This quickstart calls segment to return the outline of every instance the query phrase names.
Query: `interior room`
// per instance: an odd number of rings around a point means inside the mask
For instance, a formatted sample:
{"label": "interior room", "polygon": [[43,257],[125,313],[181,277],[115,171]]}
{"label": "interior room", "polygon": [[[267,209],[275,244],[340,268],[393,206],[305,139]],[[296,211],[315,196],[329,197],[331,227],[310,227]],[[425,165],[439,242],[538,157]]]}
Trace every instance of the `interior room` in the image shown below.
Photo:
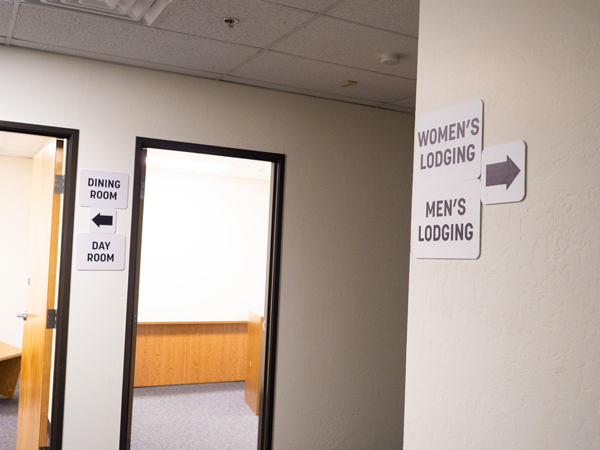
{"label": "interior room", "polygon": [[[286,155],[282,221],[277,347],[273,381],[273,421],[263,449],[362,450],[598,449],[600,424],[600,309],[599,305],[600,131],[600,3],[596,0],[567,1],[523,0],[181,0],[125,11],[112,2],[15,0],[0,2],[0,122],[70,128],[79,132],[77,168],[137,176],[137,139],[152,139]],[[478,205],[479,237],[477,259],[418,258],[411,251],[412,219],[425,211],[412,207],[415,184],[415,126],[424,117],[472,101],[480,105],[482,150],[513,142],[525,143],[524,197],[518,202]],[[128,442],[122,431],[128,322],[134,215],[132,206],[119,210],[116,231],[125,241],[124,271],[70,271],[64,398],[60,437],[51,450],[127,450]],[[73,201],[73,229],[77,234],[89,232],[90,210]],[[84,187],[76,175],[66,182],[78,200]],[[139,193],[128,190],[129,206]]]}
{"label": "interior room", "polygon": [[[412,1],[397,11],[394,3],[378,2],[373,16],[361,15],[361,1],[331,1],[271,2],[252,0],[248,2],[174,2],[150,25],[75,10],[63,3],[0,2],[0,64],[7,69],[2,76],[0,118],[5,121],[69,128],[79,131],[78,169],[125,173],[133,180],[135,141],[143,137],[286,155],[286,174],[283,193],[281,259],[276,363],[274,367],[273,418],[267,448],[326,447],[398,447],[402,441],[404,353],[389,342],[405,343],[409,252],[411,171],[418,22],[418,5]],[[121,437],[124,356],[129,279],[128,271],[92,272],[71,270],[69,317],[62,436],[55,448],[97,450],[127,448]],[[116,234],[123,235],[130,250],[132,207],[118,211]],[[74,234],[89,233],[89,209],[74,205]],[[328,35],[313,42],[310,49],[301,43],[318,32]],[[76,175],[66,185],[75,185],[77,202],[82,187]],[[294,38],[304,50],[284,49]],[[172,13],[175,25],[158,25]],[[229,17],[240,20],[231,29],[223,19]],[[390,61],[394,66],[382,62],[385,53],[394,53]],[[179,28],[189,17],[192,30]],[[336,49],[343,45],[349,52],[342,56]],[[124,265],[130,266],[131,255],[127,252]],[[337,42],[330,49],[321,42]]]}
{"label": "interior room", "polygon": [[[149,148],[146,152],[137,328],[131,449],[144,449],[156,446],[164,449],[207,448],[255,449],[258,438],[259,392],[262,343],[262,325],[265,315],[265,298],[271,195],[271,162]],[[258,323],[259,333],[252,334],[253,321]]]}

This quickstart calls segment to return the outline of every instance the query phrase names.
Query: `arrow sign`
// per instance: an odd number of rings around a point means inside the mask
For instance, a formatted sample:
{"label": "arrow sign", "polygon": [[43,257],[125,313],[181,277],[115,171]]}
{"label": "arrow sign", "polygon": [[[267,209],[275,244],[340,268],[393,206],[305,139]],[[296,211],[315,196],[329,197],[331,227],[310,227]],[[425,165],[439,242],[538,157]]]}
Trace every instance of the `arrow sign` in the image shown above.
{"label": "arrow sign", "polygon": [[481,199],[482,203],[488,205],[492,204],[518,202],[524,199],[525,193],[526,165],[526,144],[522,141],[516,141],[510,143],[502,144],[484,149],[482,153],[482,167],[485,167],[481,174]]}
{"label": "arrow sign", "polygon": [[102,226],[112,226],[113,224],[113,219],[112,215],[104,216],[99,213],[91,220],[99,227]]}
{"label": "arrow sign", "polygon": [[505,184],[507,189],[509,188],[517,176],[522,171],[517,166],[507,154],[506,158],[506,162],[492,164],[486,165],[486,186],[496,186]]}
{"label": "arrow sign", "polygon": [[91,234],[114,234],[116,231],[116,225],[117,219],[116,214],[116,210],[111,208],[97,208],[93,207],[90,209],[89,230]]}

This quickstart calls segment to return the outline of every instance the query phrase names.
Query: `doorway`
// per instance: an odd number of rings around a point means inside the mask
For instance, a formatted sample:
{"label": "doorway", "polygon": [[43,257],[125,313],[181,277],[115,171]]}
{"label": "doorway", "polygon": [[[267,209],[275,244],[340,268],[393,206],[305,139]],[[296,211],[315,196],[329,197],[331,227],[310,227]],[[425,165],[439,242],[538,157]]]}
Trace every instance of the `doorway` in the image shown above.
{"label": "doorway", "polygon": [[[176,391],[179,397],[197,395],[207,400],[206,392],[222,397],[213,405],[224,405],[229,397],[238,399],[225,409],[235,410],[242,403],[238,422],[255,427],[252,448],[271,449],[274,373],[279,283],[284,155],[143,138],[138,138],[136,144],[133,210],[121,428],[121,450],[133,448],[134,386],[137,406],[141,398]],[[240,207],[248,213],[253,202],[250,193],[256,189],[266,195],[255,205],[264,212],[264,247],[259,257],[238,252],[230,254],[229,278],[211,266],[219,266],[218,260],[227,258],[224,245],[233,248],[251,241],[252,218],[237,216],[234,210]],[[243,271],[233,276],[235,263],[247,258],[251,263],[245,265],[246,270],[262,272],[254,281],[247,277],[242,281],[248,292],[261,293],[253,296],[235,290],[231,277],[244,278]],[[198,433],[219,415],[214,409],[214,414],[195,420],[199,427],[180,425],[181,430]],[[156,417],[168,409],[182,408],[159,402]],[[193,176],[190,172],[228,171],[221,179],[215,173]],[[182,248],[186,246],[197,250],[211,261],[196,259],[194,250]],[[252,305],[238,301],[243,296],[255,298]],[[218,207],[213,204],[233,198],[233,203]],[[242,180],[249,172],[254,172],[255,181]],[[205,222],[205,228],[189,226],[194,222]],[[211,304],[200,299],[219,299]],[[208,216],[220,219],[209,224]],[[186,211],[183,216],[177,217],[177,211]],[[155,200],[163,195],[163,204]],[[154,386],[150,390],[139,386]],[[256,288],[256,279],[262,286]]]}
{"label": "doorway", "polygon": [[2,313],[0,332],[0,399],[3,408],[8,407],[9,413],[3,415],[3,435],[3,445],[11,449],[28,450],[43,448],[59,450],[62,446],[62,434],[72,241],[78,134],[76,130],[0,121],[0,170],[4,186],[0,195],[4,216],[0,226],[3,251],[0,260],[3,280],[0,287],[2,291],[0,306]]}

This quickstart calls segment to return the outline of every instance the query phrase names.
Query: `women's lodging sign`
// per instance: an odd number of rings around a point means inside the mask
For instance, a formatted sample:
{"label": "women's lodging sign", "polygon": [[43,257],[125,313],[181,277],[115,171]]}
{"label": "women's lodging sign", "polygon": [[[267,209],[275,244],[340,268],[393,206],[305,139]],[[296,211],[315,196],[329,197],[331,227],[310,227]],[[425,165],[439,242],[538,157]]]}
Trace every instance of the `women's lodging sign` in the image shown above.
{"label": "women's lodging sign", "polygon": [[415,129],[414,162],[414,179],[412,219],[412,252],[418,258],[477,259],[480,255],[480,213],[481,209],[480,184],[483,120],[483,103],[480,99],[467,103],[421,116],[417,119]]}

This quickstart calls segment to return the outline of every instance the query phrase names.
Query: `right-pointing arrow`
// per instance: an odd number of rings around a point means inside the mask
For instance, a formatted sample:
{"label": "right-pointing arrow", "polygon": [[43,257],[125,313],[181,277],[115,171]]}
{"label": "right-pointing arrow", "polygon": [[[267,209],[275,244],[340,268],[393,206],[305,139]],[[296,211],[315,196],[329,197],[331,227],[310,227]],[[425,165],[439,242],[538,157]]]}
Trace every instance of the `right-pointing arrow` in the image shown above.
{"label": "right-pointing arrow", "polygon": [[522,170],[517,166],[507,154],[506,158],[507,158],[506,162],[492,164],[486,165],[486,186],[506,185],[507,190],[521,171]]}
{"label": "right-pointing arrow", "polygon": [[113,218],[111,215],[105,216],[101,215],[99,212],[92,220],[99,228],[102,225],[108,226],[112,226],[113,224]]}

